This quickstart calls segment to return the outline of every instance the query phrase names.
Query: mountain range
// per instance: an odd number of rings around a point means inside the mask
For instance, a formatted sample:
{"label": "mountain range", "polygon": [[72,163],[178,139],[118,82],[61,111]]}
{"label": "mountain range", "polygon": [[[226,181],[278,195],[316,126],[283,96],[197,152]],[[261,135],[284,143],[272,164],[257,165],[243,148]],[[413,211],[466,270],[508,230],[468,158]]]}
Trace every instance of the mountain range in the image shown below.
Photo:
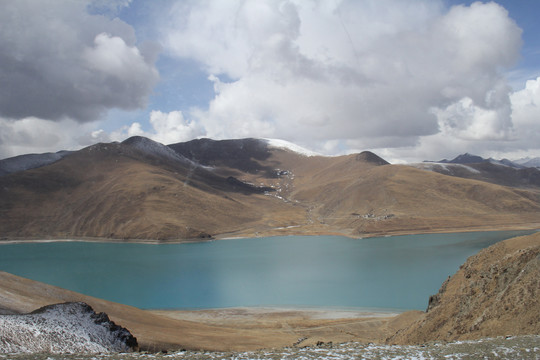
{"label": "mountain range", "polygon": [[484,161],[467,165],[441,162],[406,165],[393,165],[371,152],[332,157],[316,156],[280,142],[260,139],[213,140],[201,139],[166,146],[143,137],[132,137],[120,143],[100,143],[77,151],[38,155],[25,155],[0,161],[0,236],[5,239],[36,238],[105,238],[113,240],[177,240],[289,234],[338,234],[355,237],[389,234],[467,230],[521,228],[538,227],[540,208],[540,170],[533,168],[516,168]]}
{"label": "mountain range", "polygon": [[452,164],[470,164],[487,162],[499,165],[503,165],[516,168],[540,167],[540,157],[532,158],[524,158],[511,161],[512,160],[505,159],[497,160],[492,158],[486,159],[479,156],[467,153],[465,153],[458,156],[451,160],[444,159],[437,161],[424,161],[427,162],[432,162]]}
{"label": "mountain range", "polygon": [[496,184],[514,187],[525,188],[535,188],[540,186],[540,168],[535,165],[540,163],[540,158],[530,159],[531,158],[515,161],[511,161],[507,159],[497,160],[492,158],[486,159],[476,155],[465,153],[458,156],[452,160],[426,161],[422,163],[411,165],[424,170],[428,170],[447,175],[484,181]]}

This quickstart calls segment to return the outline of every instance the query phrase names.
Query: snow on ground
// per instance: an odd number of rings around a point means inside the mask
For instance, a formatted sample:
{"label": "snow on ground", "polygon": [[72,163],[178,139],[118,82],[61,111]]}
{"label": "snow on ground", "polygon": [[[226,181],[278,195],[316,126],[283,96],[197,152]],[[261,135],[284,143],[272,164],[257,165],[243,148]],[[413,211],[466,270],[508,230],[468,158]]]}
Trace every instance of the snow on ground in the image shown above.
{"label": "snow on ground", "polygon": [[[143,353],[92,355],[75,355],[67,356],[49,355],[31,359],[64,360],[91,360],[105,359],[124,360],[155,359],[184,360],[234,360],[292,359],[307,360],[323,359],[334,360],[373,359],[393,360],[418,359],[426,360],[437,359],[461,360],[478,359],[518,359],[527,360],[540,358],[540,335],[533,335],[505,338],[498,338],[475,341],[463,341],[451,343],[437,343],[414,346],[397,346],[350,343],[333,345],[329,344],[322,344],[316,347],[300,347],[272,350],[264,350],[252,352],[227,352],[185,351],[153,354]],[[0,354],[0,360],[25,360],[29,357],[11,355],[7,357]]]}
{"label": "snow on ground", "polygon": [[435,167],[439,167],[450,173],[451,173],[453,168],[462,168],[467,170],[472,173],[478,174],[481,173],[480,171],[470,166],[469,166],[462,164],[437,163],[431,162],[427,162],[425,163],[413,163],[407,164],[407,166],[411,166],[419,169],[431,171],[435,171],[434,169]]}
{"label": "snow on ground", "polygon": [[91,354],[114,352],[129,352],[134,339],[128,331],[112,323],[105,314],[96,314],[91,307],[84,303],[66,303],[45,307],[29,314],[21,315],[0,315],[0,359],[12,359],[11,354],[7,357],[1,354],[27,353],[78,354],[76,353]]}
{"label": "snow on ground", "polygon": [[263,139],[267,142],[270,147],[289,150],[305,156],[320,156],[322,155],[312,151],[311,151],[293,143],[284,140],[276,139]]}

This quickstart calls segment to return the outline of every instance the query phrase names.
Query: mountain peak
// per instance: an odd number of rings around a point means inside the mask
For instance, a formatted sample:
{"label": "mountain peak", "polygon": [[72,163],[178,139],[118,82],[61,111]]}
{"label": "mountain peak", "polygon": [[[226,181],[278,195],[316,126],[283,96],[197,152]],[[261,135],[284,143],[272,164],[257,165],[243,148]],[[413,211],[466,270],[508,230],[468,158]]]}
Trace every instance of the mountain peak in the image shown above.
{"label": "mountain peak", "polygon": [[185,162],[189,160],[184,157],[176,152],[172,149],[167,146],[155,141],[145,137],[139,136],[133,136],[121,142],[121,144],[130,146],[135,148],[141,151],[146,154],[163,158],[176,161],[181,161]]}
{"label": "mountain peak", "polygon": [[369,151],[364,151],[356,155],[356,160],[358,161],[362,161],[374,164],[381,165],[386,165],[391,164],[385,160],[377,155]]}
{"label": "mountain peak", "polygon": [[467,164],[484,162],[486,160],[482,158],[482,157],[468,153],[463,154],[457,156],[457,157],[450,161],[448,162],[450,163]]}

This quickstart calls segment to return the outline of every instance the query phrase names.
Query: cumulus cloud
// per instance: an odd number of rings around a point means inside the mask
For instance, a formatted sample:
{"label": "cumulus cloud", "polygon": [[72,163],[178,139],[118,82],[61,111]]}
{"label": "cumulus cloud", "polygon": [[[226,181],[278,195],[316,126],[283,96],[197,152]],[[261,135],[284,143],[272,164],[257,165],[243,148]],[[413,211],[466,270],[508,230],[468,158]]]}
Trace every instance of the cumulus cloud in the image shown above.
{"label": "cumulus cloud", "polygon": [[375,2],[343,1],[260,1],[201,2],[177,2],[162,29],[163,43],[172,56],[194,59],[204,64],[215,86],[215,97],[206,109],[196,109],[188,115],[203,125],[211,137],[224,138],[250,136],[279,137],[318,149],[335,148],[335,144],[356,144],[359,148],[414,147],[423,138],[445,133],[462,140],[510,140],[514,133],[508,87],[501,69],[511,66],[518,57],[521,44],[521,31],[504,8],[495,3],[477,3],[445,9],[442,2],[382,0]]}
{"label": "cumulus cloud", "polygon": [[[151,90],[158,80],[158,73],[154,65],[156,51],[151,47],[137,47],[133,28],[124,22],[88,12],[88,1],[18,0],[4,2],[0,14],[1,31],[0,36],[0,116],[12,119],[22,119],[31,117],[56,121],[68,119],[84,122],[96,120],[108,109],[117,108],[128,110],[144,107]],[[117,8],[129,4],[129,0],[115,3]]]}
{"label": "cumulus cloud", "polygon": [[121,141],[132,136],[142,136],[150,138],[155,141],[165,144],[169,144],[186,141],[205,135],[205,129],[196,122],[186,119],[181,111],[173,111],[166,113],[155,110],[150,113],[149,123],[153,128],[146,132],[140,122],[135,122],[116,131],[108,135],[102,130],[96,131],[94,136],[98,136],[102,137],[107,136],[110,140]]}

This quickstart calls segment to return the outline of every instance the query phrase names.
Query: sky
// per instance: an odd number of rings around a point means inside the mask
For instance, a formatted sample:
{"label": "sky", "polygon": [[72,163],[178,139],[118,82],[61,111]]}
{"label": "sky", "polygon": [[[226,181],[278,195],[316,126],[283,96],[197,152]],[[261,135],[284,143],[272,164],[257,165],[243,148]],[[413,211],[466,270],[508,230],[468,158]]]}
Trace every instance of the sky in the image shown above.
{"label": "sky", "polygon": [[394,163],[449,159],[466,152],[487,157],[515,159],[540,156],[540,31],[540,0],[502,0],[494,2],[443,0],[0,0],[0,159],[23,154],[79,149],[100,142],[122,141],[137,134],[168,145],[203,137],[222,139],[253,137],[286,140],[324,155],[336,155],[370,150]]}

